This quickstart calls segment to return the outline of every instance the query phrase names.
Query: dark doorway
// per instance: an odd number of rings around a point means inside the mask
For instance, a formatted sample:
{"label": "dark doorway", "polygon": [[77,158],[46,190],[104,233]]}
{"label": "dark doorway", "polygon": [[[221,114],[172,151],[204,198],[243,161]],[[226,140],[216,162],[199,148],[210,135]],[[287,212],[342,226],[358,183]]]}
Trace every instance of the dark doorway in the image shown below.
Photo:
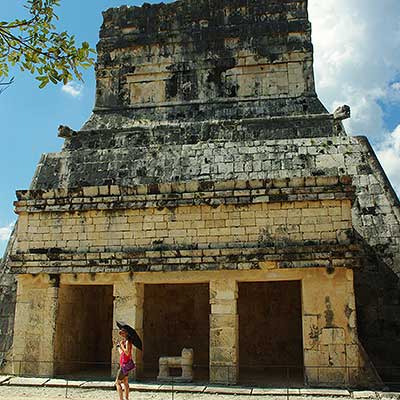
{"label": "dark doorway", "polygon": [[246,383],[276,386],[297,386],[303,384],[303,352],[302,329],[301,281],[283,281],[281,282],[267,282],[239,283],[238,311],[239,315],[239,378],[241,382]]}
{"label": "dark doorway", "polygon": [[194,352],[194,380],[199,381],[207,381],[209,368],[209,317],[210,313],[209,294],[209,284],[169,284],[167,285],[145,285],[144,295],[144,378],[154,379],[158,373],[158,361],[160,356],[180,356],[183,348],[192,348]]}
{"label": "dark doorway", "polygon": [[61,285],[59,292],[59,303],[57,319],[55,346],[55,374],[59,376],[104,377],[109,377],[111,372],[112,330],[113,308],[113,286],[99,285]]}

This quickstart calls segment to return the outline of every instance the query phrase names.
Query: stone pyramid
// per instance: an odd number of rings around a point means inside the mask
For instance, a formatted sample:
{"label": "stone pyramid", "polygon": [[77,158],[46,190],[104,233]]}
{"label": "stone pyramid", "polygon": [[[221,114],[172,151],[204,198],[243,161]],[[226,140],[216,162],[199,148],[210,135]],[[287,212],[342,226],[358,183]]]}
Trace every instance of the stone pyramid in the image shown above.
{"label": "stone pyramid", "polygon": [[[316,95],[313,71],[313,52],[306,0],[181,0],[168,4],[116,8],[105,11],[98,49],[96,102],[92,115],[78,132],[62,126],[58,134],[66,139],[61,152],[42,155],[29,191],[18,191],[17,211],[20,215],[34,208],[51,211],[55,206],[74,211],[71,202],[57,203],[56,197],[67,198],[81,191],[87,196],[115,195],[117,204],[126,188],[143,188],[145,194],[178,193],[180,185],[190,184],[198,196],[217,187],[232,191],[236,182],[249,182],[243,189],[269,186],[272,182],[282,189],[276,195],[283,201],[291,201],[290,186],[313,187],[319,182],[331,179],[335,182],[354,186],[351,239],[360,245],[361,268],[354,264],[354,279],[359,338],[382,378],[391,380],[395,365],[400,368],[400,203],[367,138],[362,136],[347,136],[341,121],[349,116],[349,108],[343,107],[333,114],[327,111]],[[47,272],[57,275],[62,269],[56,264],[36,263],[30,256],[36,251],[56,260],[60,246],[48,243],[28,245],[29,238],[17,235],[15,245],[10,250],[9,263],[16,274]],[[290,245],[292,240],[288,228],[272,239]],[[303,201],[316,199],[312,192],[304,191]],[[336,199],[330,192],[320,195],[322,200]],[[89,271],[89,264],[84,264],[79,271]],[[163,243],[153,243],[153,249],[158,250]],[[324,240],[328,243],[341,239],[331,237]],[[175,201],[171,194],[165,204]],[[306,245],[316,244],[312,239]]]}

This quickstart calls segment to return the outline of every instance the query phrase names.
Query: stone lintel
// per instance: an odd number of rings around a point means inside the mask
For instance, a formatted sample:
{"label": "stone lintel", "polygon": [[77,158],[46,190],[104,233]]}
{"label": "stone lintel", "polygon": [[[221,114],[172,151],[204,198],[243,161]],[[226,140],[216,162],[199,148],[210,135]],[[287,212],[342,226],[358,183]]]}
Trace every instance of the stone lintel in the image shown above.
{"label": "stone lintel", "polygon": [[55,274],[63,272],[67,273],[90,272],[94,273],[109,272],[157,272],[213,270],[259,270],[309,268],[324,268],[331,272],[336,268],[360,268],[361,248],[356,244],[337,245],[332,244],[308,245],[304,244],[292,245],[283,245],[279,247],[247,247],[204,249],[173,249],[163,250],[147,249],[127,249],[123,252],[79,253],[71,253],[61,252],[56,254],[47,252],[33,254],[29,253],[12,255],[10,263],[13,273],[36,273],[45,272]]}

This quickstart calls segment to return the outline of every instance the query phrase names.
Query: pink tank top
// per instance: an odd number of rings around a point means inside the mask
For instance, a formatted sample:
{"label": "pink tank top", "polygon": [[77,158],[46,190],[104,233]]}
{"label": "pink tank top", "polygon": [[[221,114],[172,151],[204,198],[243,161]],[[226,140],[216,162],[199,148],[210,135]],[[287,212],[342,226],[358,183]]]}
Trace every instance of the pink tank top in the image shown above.
{"label": "pink tank top", "polygon": [[[122,353],[120,355],[120,364],[121,366],[126,364],[131,358],[132,360],[132,357],[131,353],[128,355],[124,354],[126,353],[122,351]],[[129,347],[129,342],[128,345]]]}

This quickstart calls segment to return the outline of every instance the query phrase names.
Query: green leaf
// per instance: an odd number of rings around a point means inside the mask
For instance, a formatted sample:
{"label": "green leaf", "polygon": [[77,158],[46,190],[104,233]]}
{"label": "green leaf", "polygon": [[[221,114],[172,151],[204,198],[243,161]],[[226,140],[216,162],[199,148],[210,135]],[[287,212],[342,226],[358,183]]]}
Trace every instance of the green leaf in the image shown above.
{"label": "green leaf", "polygon": [[[0,21],[0,72],[3,76],[8,73],[9,66],[18,67],[23,71],[30,71],[40,83],[39,87],[43,88],[50,82],[54,84],[75,78],[81,80],[82,76],[79,70],[94,65],[94,59],[89,56],[95,53],[87,41],[82,42],[80,47],[75,44],[75,36],[65,31],[58,32],[53,21],[59,20],[55,12],[61,0],[25,0],[25,7],[31,15],[26,19],[16,18],[10,21]],[[4,40],[3,34],[7,34],[8,40]]]}
{"label": "green leaf", "polygon": [[40,89],[44,88],[49,82],[49,81],[48,77],[41,77],[44,79],[41,79],[41,82],[39,86]]}

